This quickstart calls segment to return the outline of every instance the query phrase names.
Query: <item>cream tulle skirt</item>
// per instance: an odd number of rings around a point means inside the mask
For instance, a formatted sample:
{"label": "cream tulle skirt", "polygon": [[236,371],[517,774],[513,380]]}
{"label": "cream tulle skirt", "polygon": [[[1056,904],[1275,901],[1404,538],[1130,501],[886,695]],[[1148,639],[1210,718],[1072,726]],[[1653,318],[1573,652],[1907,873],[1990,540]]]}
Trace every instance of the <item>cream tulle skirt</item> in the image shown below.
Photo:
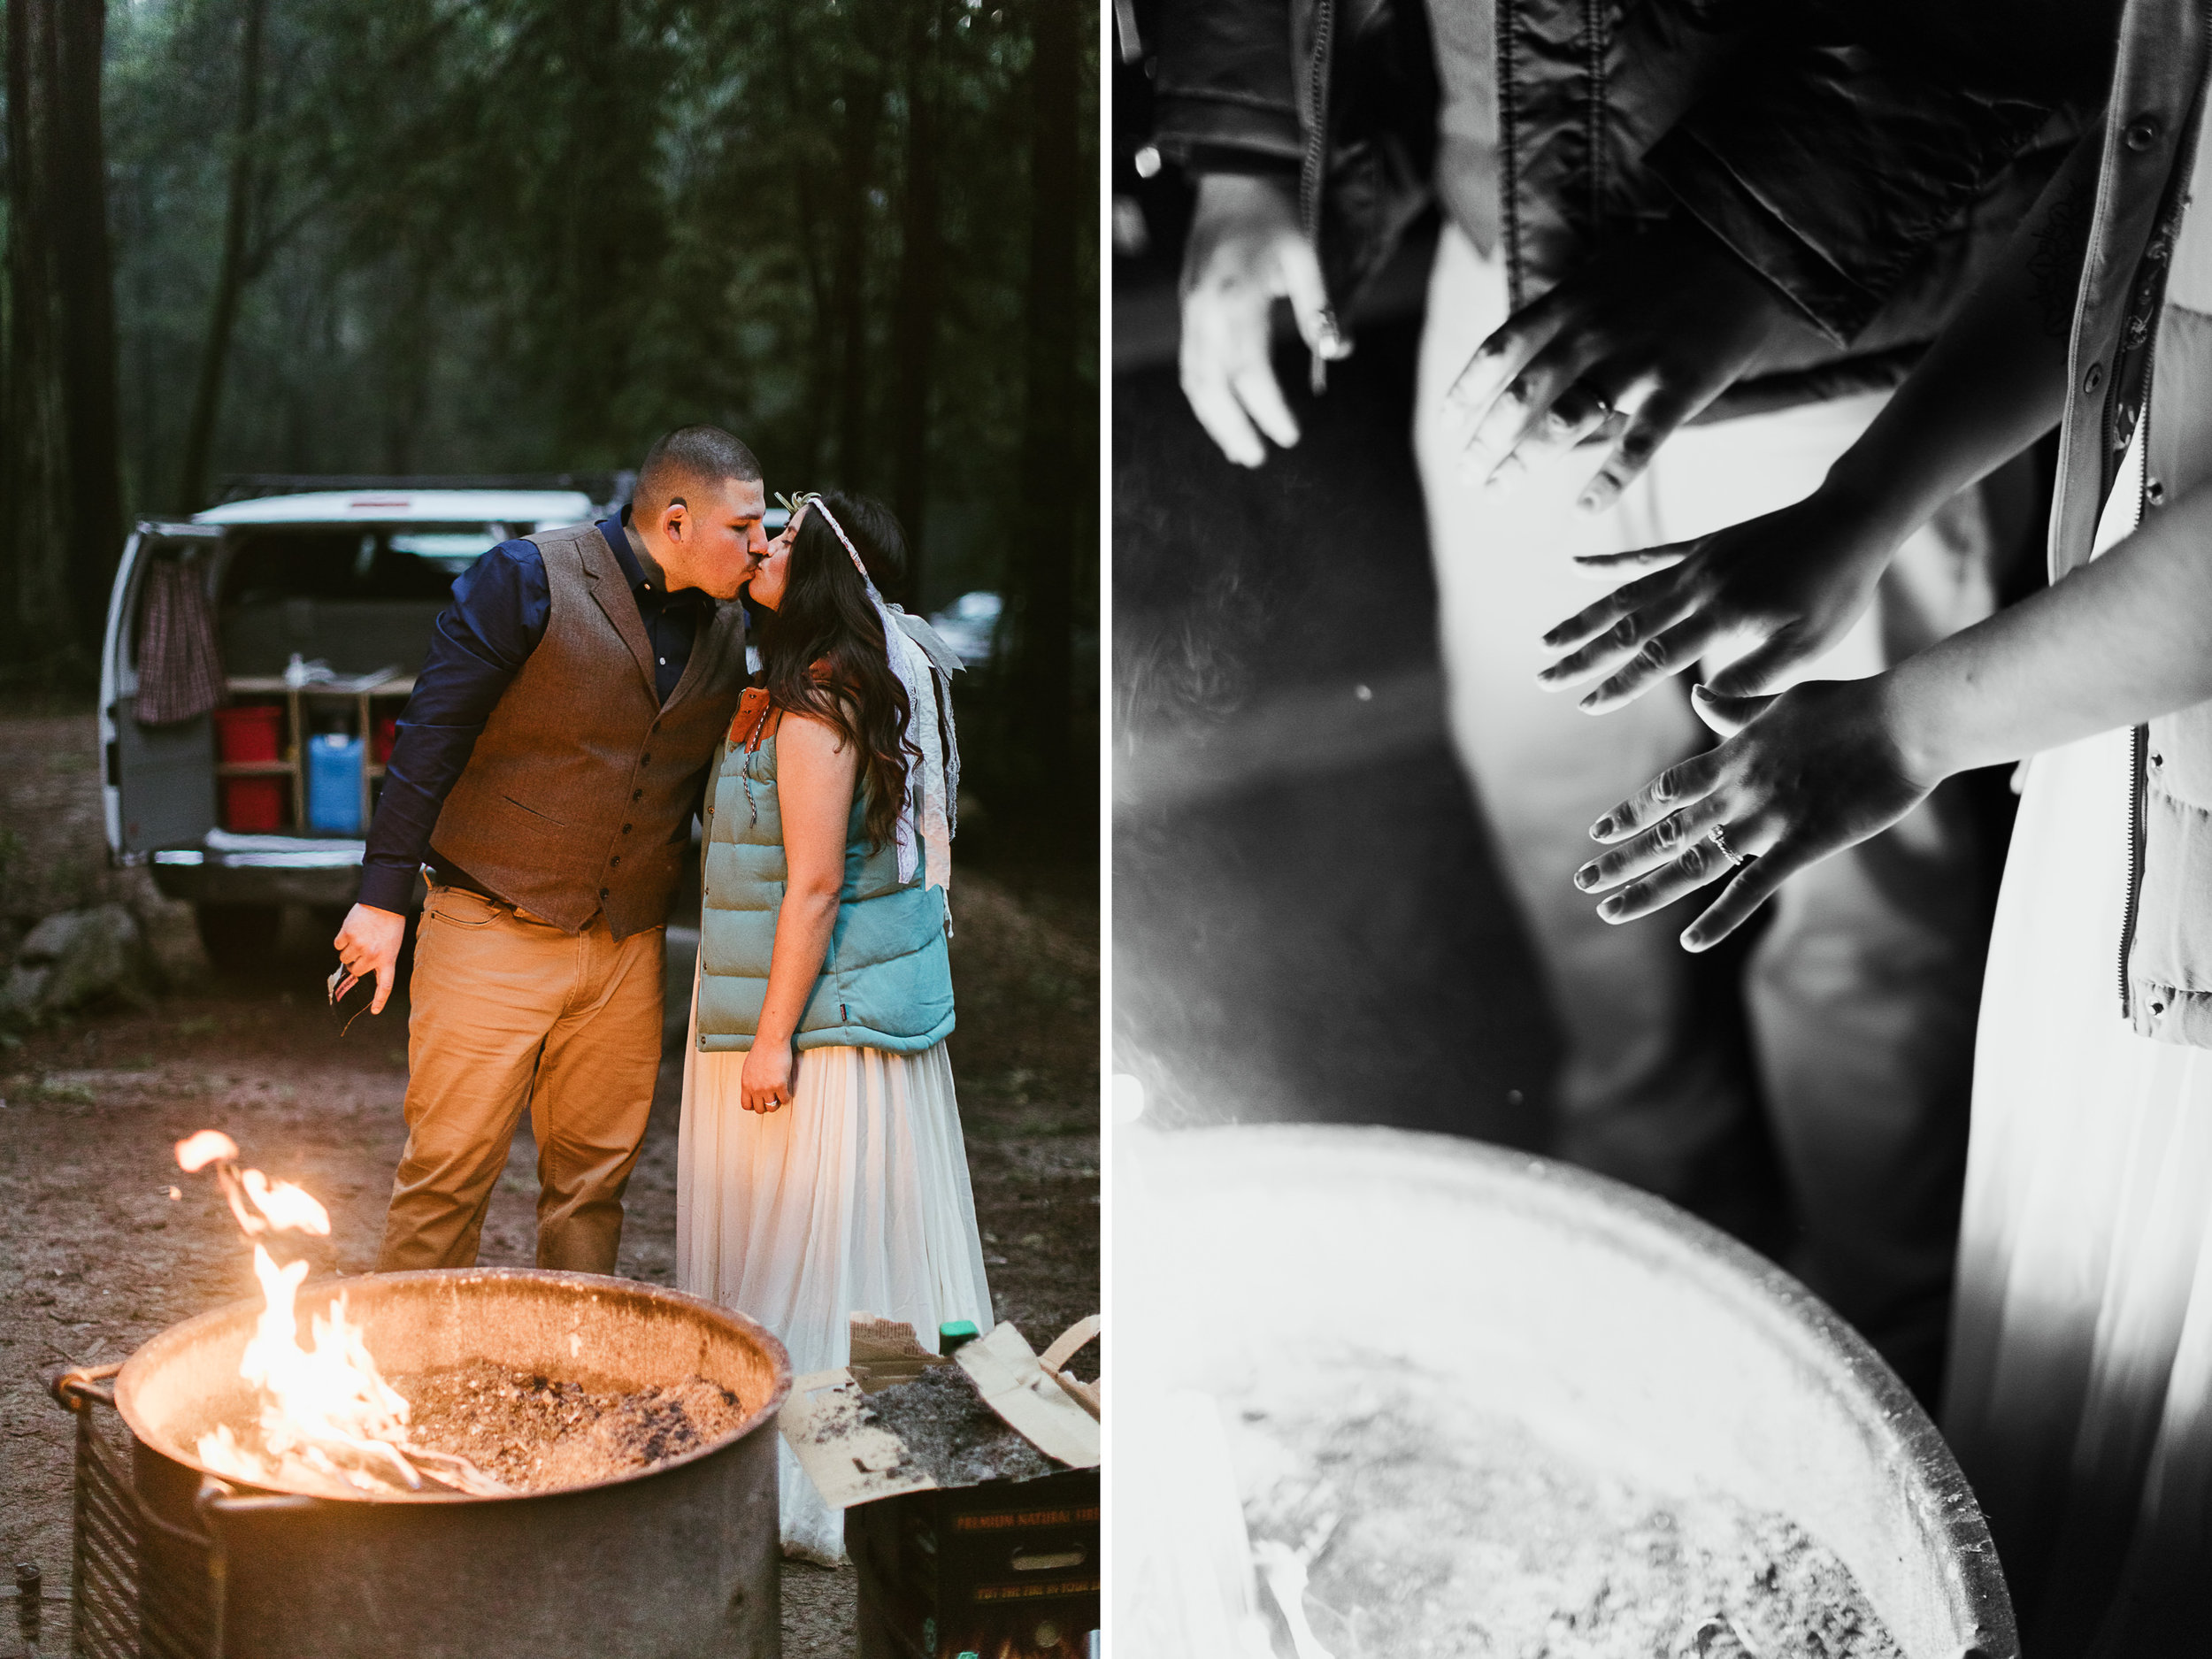
{"label": "cream tulle skirt", "polygon": [[[910,1323],[933,1350],[940,1324],[965,1318],[988,1332],[993,1315],[950,1068],[943,1043],[912,1056],[860,1048],[815,1048],[798,1054],[792,1103],[764,1118],[739,1104],[742,1053],[699,1053],[695,1033],[687,1048],[679,1147],[677,1279],[680,1288],[744,1312],[773,1330],[788,1348],[795,1376],[848,1363],[848,1315],[860,1310]],[[832,1564],[845,1559],[841,1514],[830,1509],[779,1440],[781,1529],[786,1552]]]}
{"label": "cream tulle skirt", "polygon": [[1983,998],[1945,1430],[1992,1523],[2031,1656],[2164,1655],[2193,1650],[2212,1626],[2212,1053],[2138,1037],[2119,1012],[2118,956],[2126,887],[2130,733],[2120,730],[2045,754],[2033,761],[2010,849]]}

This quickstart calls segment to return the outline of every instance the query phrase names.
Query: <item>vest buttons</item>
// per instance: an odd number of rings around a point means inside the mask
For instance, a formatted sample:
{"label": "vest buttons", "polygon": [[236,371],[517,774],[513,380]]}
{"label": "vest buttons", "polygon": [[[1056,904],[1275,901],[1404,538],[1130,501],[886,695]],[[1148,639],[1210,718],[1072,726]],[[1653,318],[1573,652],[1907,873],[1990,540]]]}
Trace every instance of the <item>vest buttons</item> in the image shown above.
{"label": "vest buttons", "polygon": [[2124,142],[2130,150],[2139,153],[2148,150],[2156,142],[2162,129],[2156,119],[2148,116],[2137,119],[2127,127],[2124,134]]}
{"label": "vest buttons", "polygon": [[622,827],[622,833],[626,834],[631,833],[633,828],[633,825],[626,823]]}
{"label": "vest buttons", "polygon": [[641,800],[642,790],[641,789],[634,789],[633,795],[633,802],[634,803]]}
{"label": "vest buttons", "polygon": [[651,764],[652,757],[649,752],[641,756],[640,765],[648,765]]}
{"label": "vest buttons", "polygon": [[613,856],[610,862],[610,868],[618,866],[620,860],[619,855]]}
{"label": "vest buttons", "polygon": [[2162,505],[2165,496],[2164,488],[2162,481],[2154,479],[2147,481],[2146,488],[2147,499],[2152,506]]}
{"label": "vest buttons", "polygon": [[603,887],[599,891],[599,896],[603,901],[606,899],[610,896],[610,889]]}
{"label": "vest buttons", "polygon": [[2093,395],[2102,387],[2105,374],[2104,365],[2099,362],[2091,365],[2085,373],[2083,380],[2084,393]]}

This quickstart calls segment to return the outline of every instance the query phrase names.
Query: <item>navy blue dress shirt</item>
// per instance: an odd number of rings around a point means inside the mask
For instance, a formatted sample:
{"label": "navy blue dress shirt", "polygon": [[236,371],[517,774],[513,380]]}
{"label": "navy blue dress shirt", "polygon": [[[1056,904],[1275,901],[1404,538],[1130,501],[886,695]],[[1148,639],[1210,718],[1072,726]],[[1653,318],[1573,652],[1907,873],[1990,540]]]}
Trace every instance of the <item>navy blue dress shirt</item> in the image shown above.
{"label": "navy blue dress shirt", "polygon": [[[379,908],[403,912],[424,863],[434,864],[440,879],[487,892],[476,880],[436,856],[430,839],[445,798],[462,774],[490,712],[545,634],[550,613],[549,589],[541,556],[533,542],[516,539],[485,552],[453,585],[453,601],[437,618],[431,643],[403,714],[366,844],[358,902]],[[657,693],[664,705],[687,664],[700,626],[712,617],[716,602],[695,588],[668,594],[657,573],[645,571],[628,542],[627,511],[597,526],[628,582],[654,654]]]}

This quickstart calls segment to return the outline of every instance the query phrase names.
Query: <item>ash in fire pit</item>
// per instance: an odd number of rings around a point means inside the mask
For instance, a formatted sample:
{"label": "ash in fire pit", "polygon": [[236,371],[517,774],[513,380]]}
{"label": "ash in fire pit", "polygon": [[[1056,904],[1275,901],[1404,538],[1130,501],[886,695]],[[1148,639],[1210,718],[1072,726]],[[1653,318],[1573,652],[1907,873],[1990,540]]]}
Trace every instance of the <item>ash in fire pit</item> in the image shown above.
{"label": "ash in fire pit", "polygon": [[1721,1493],[1666,1494],[1541,1439],[1516,1417],[1462,1407],[1455,1379],[1406,1373],[1385,1381],[1366,1367],[1340,1378],[1335,1397],[1272,1405],[1235,1401],[1229,1437],[1260,1577],[1310,1619],[1315,1645],[1337,1659],[1423,1659],[1475,1653],[1521,1658],[1654,1659],[1654,1655],[1792,1655],[1800,1659],[1901,1659],[1901,1651],[1844,1564],[1785,1516],[1754,1509]]}
{"label": "ash in fire pit", "polygon": [[987,1405],[966,1372],[957,1365],[931,1365],[913,1380],[884,1388],[865,1397],[868,1414],[899,1439],[939,1486],[956,1487],[998,1479],[1020,1479],[1057,1472],[1062,1466],[1041,1452]]}
{"label": "ash in fire pit", "polygon": [[468,1458],[492,1478],[518,1491],[536,1492],[603,1482],[699,1449],[737,1427],[745,1411],[736,1394],[704,1378],[625,1393],[597,1393],[579,1383],[479,1361],[394,1378],[391,1384],[410,1404],[408,1443]]}

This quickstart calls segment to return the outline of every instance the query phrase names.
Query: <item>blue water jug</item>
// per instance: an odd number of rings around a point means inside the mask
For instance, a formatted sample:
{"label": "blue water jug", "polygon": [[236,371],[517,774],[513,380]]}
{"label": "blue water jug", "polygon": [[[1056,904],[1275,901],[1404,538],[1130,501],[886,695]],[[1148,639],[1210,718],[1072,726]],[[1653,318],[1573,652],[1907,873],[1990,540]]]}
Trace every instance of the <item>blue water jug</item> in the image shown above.
{"label": "blue water jug", "polygon": [[316,829],[357,833],[361,831],[361,787],[364,750],[363,739],[338,734],[314,735],[309,745],[308,815],[310,825]]}

